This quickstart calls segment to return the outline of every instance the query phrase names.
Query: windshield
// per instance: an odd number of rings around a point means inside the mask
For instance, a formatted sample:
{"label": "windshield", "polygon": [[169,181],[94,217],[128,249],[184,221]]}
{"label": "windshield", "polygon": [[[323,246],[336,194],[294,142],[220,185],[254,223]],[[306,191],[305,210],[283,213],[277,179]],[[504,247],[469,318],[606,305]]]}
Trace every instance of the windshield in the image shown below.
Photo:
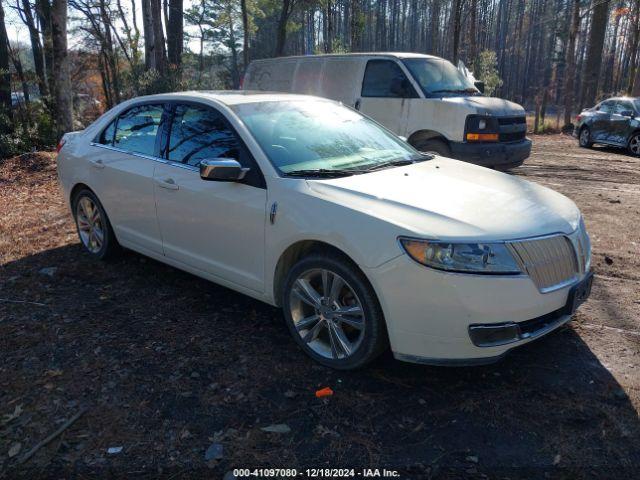
{"label": "windshield", "polygon": [[302,100],[259,102],[236,105],[232,107],[235,112],[245,124],[274,166],[282,173],[286,174],[299,171],[359,171],[363,172],[389,162],[408,162],[425,159],[417,151],[390,132],[354,111],[333,102],[309,99]]}
{"label": "windshield", "polygon": [[442,59],[411,58],[402,60],[410,71],[414,78],[419,84],[426,96],[457,96],[465,94],[478,94],[480,93],[471,80],[464,75],[449,61]]}

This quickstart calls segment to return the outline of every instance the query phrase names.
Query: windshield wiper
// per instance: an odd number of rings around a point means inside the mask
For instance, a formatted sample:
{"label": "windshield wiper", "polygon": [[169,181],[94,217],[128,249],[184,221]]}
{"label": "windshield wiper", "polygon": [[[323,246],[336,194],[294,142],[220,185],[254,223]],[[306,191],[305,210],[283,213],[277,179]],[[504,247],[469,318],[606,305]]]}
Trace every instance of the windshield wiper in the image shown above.
{"label": "windshield wiper", "polygon": [[430,94],[443,93],[467,93],[472,94],[479,93],[478,91],[474,89],[469,88],[467,89],[445,89],[437,90],[429,92]]}
{"label": "windshield wiper", "polygon": [[415,157],[411,159],[402,159],[383,162],[376,164],[366,168],[365,171],[373,171],[392,167],[409,165],[418,162],[425,161],[434,157],[430,155],[420,155],[419,157]]}
{"label": "windshield wiper", "polygon": [[288,172],[284,173],[285,176],[290,177],[323,177],[328,178],[341,177],[364,173],[362,170],[340,169],[302,169],[300,170],[295,170]]}

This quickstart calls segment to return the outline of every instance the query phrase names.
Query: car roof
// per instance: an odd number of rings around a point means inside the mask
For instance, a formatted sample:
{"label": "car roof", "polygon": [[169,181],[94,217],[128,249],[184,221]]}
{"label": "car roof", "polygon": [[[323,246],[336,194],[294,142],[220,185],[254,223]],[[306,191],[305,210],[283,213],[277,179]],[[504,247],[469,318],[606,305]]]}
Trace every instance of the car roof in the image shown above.
{"label": "car roof", "polygon": [[204,90],[200,91],[189,91],[159,94],[139,97],[129,100],[131,104],[140,102],[165,101],[174,101],[179,100],[186,101],[213,100],[219,103],[230,106],[249,103],[294,100],[312,100],[332,102],[331,100],[324,98],[307,95],[285,93],[264,91],[238,90]]}
{"label": "car roof", "polygon": [[640,99],[640,97],[633,97],[626,96],[622,97],[613,97],[605,99],[604,99],[600,102],[599,103],[610,100],[616,101],[621,100],[631,101],[638,100]]}
{"label": "car roof", "polygon": [[370,57],[374,56],[381,57],[406,58],[420,58],[441,59],[441,57],[425,54],[409,52],[357,52],[355,53],[333,54],[334,53],[324,54],[302,55],[260,59],[252,61],[256,62],[293,59],[327,58],[332,58],[339,57],[337,58],[354,57]]}

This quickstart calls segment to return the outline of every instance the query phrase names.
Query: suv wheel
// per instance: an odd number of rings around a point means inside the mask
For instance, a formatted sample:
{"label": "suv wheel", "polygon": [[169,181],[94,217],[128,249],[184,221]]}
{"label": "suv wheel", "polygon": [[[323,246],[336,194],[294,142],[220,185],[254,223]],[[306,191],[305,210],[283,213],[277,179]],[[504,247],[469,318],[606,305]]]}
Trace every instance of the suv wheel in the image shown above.
{"label": "suv wheel", "polygon": [[587,148],[591,148],[593,144],[591,140],[591,136],[589,128],[585,126],[580,130],[579,137],[579,143],[580,147]]}
{"label": "suv wheel", "polygon": [[631,138],[628,145],[628,149],[631,154],[636,156],[640,156],[640,133],[635,133]]}
{"label": "suv wheel", "polygon": [[95,258],[102,260],[112,257],[120,249],[108,218],[104,209],[95,194],[91,191],[87,189],[83,189],[74,196],[72,203],[73,212],[79,238],[85,250]]}
{"label": "suv wheel", "polygon": [[317,253],[308,256],[297,262],[288,274],[283,291],[282,302],[285,320],[295,340],[308,355],[323,365],[338,369],[355,369],[363,366],[371,361],[384,351],[387,345],[387,337],[383,315],[375,293],[362,273],[349,261],[337,255]]}

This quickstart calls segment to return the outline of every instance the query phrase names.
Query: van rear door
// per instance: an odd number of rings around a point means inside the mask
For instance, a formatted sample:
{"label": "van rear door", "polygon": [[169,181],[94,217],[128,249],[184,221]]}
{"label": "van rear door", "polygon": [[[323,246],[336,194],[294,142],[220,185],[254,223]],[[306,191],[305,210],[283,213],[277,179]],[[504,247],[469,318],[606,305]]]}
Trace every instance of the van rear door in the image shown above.
{"label": "van rear door", "polygon": [[399,135],[406,136],[409,111],[410,99],[420,98],[418,94],[399,63],[391,59],[378,58],[368,60],[361,86],[361,95],[355,103],[355,107]]}

